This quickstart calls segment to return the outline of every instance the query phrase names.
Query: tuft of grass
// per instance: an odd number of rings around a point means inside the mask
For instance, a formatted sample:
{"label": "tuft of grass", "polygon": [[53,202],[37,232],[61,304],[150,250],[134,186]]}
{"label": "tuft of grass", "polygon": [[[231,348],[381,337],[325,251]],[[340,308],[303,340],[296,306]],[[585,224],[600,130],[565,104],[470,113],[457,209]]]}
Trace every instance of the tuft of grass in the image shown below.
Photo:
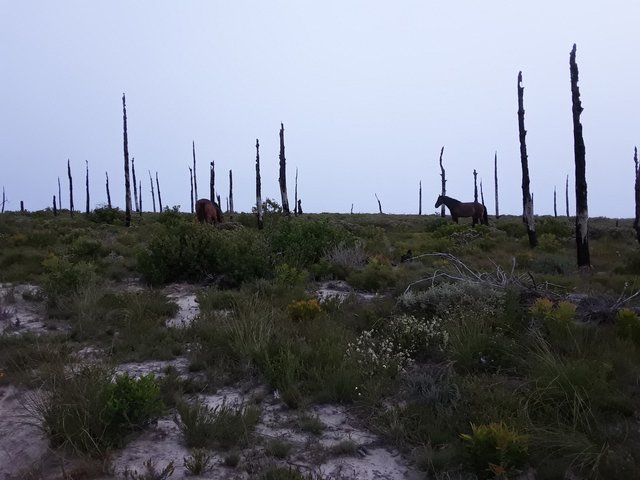
{"label": "tuft of grass", "polygon": [[165,480],[172,476],[174,472],[174,462],[172,461],[167,464],[162,470],[158,470],[156,463],[151,459],[149,459],[143,463],[144,470],[140,473],[136,470],[130,470],[127,466],[123,473],[124,478],[128,480]]}
{"label": "tuft of grass", "polygon": [[319,435],[323,432],[326,427],[325,426],[318,416],[302,414],[297,417],[296,424],[301,431],[311,433],[315,435]]}
{"label": "tuft of grass", "polygon": [[267,453],[272,456],[279,459],[283,459],[287,457],[292,447],[290,443],[280,439],[272,439],[267,443],[266,448]]}
{"label": "tuft of grass", "polygon": [[200,475],[209,471],[213,468],[212,462],[213,458],[209,452],[205,449],[198,448],[193,450],[190,456],[183,459],[183,465],[191,475]]}
{"label": "tuft of grass", "polygon": [[357,456],[359,447],[357,443],[352,440],[348,439],[347,440],[343,440],[334,445],[329,448],[330,453],[335,456]]}

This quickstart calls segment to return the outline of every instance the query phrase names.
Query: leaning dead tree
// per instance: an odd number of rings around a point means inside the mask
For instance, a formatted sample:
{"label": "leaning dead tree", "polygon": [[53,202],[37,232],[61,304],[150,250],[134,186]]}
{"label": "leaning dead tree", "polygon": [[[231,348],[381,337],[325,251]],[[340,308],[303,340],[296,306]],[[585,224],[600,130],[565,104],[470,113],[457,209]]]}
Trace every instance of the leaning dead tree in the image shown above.
{"label": "leaning dead tree", "polygon": [[379,213],[381,214],[383,213],[380,200],[379,199],[377,195],[377,193],[374,193],[376,199],[378,204],[379,209]]}
{"label": "leaning dead tree", "polygon": [[578,82],[579,73],[576,61],[576,45],[574,44],[570,54],[570,68],[572,103],[572,108],[574,139],[576,208],[576,231],[577,263],[579,267],[586,266],[590,266],[590,257],[588,239],[588,212],[587,197],[586,164],[585,158],[586,154],[582,131],[582,126],[580,120],[580,116],[583,110],[581,103]]}
{"label": "leaning dead tree", "polygon": [[234,212],[233,193],[233,181],[232,170],[229,170],[229,193],[228,202],[228,206],[227,210],[231,216]]}
{"label": "leaning dead tree", "polygon": [[108,208],[111,209],[112,207],[111,198],[110,194],[109,183],[108,172],[105,172],[106,180],[106,186],[107,202]]}
{"label": "leaning dead tree", "polygon": [[260,163],[259,150],[259,142],[256,138],[256,209],[257,221],[258,229],[262,229],[264,225],[262,208],[261,193]]}
{"label": "leaning dead tree", "polygon": [[530,184],[526,143],[526,133],[524,121],[523,94],[524,89],[522,86],[522,72],[518,72],[518,81],[517,85],[518,93],[518,118],[519,132],[520,150],[522,169],[523,212],[523,222],[526,224],[530,247],[534,248],[537,244],[537,238],[535,230],[535,225],[533,205],[533,199],[530,190]]}
{"label": "leaning dead tree", "polygon": [[129,228],[131,221],[131,192],[129,170],[129,155],[128,146],[127,123],[125,95],[124,92],[122,97],[123,113],[123,137],[124,159],[125,189],[125,225]]}
{"label": "leaning dead tree", "polygon": [[282,122],[281,124],[281,128],[279,132],[280,143],[279,164],[279,182],[282,202],[282,206],[283,212],[288,216],[290,212],[287,192],[286,179],[286,160],[285,155],[284,132],[284,127]]}
{"label": "leaning dead tree", "polygon": [[[196,201],[198,199],[197,186],[196,162],[195,143],[195,141],[192,141],[192,145],[193,165],[193,177],[194,191]],[[212,196],[211,201],[213,201],[213,197]],[[159,188],[158,191],[159,193]]]}
{"label": "leaning dead tree", "polygon": [[2,198],[2,200],[0,213],[4,213],[6,201],[5,188],[3,185]]}
{"label": "leaning dead tree", "polygon": [[135,159],[136,158],[132,157],[131,162],[131,170],[133,182],[134,192],[134,204],[136,212],[140,211],[139,210],[138,195],[137,181],[136,179],[135,166]]}
{"label": "leaning dead tree", "polygon": [[636,232],[636,237],[639,243],[640,241],[640,171],[638,163],[638,154],[637,147],[634,147],[635,178],[635,217],[633,227]]}
{"label": "leaning dead tree", "polygon": [[156,180],[156,184],[158,196],[158,201],[160,214],[161,213],[163,212],[163,207],[161,198],[161,194],[158,176],[158,172],[156,170],[156,176],[155,174]]}
{"label": "leaning dead tree", "polygon": [[73,190],[73,184],[70,166],[70,160],[68,159],[67,171],[68,175],[69,184],[70,206],[70,215],[73,216],[74,214]]}
{"label": "leaning dead tree", "polygon": [[478,196],[477,177],[477,172],[474,168],[473,172],[474,182],[474,202],[478,203]]}
{"label": "leaning dead tree", "polygon": [[418,215],[422,215],[422,190],[421,181],[419,181],[419,204]]}
{"label": "leaning dead tree", "polygon": [[497,220],[499,217],[499,212],[498,191],[498,183],[497,162],[497,151],[495,152],[494,161],[494,173],[495,195],[495,216]]}
{"label": "leaning dead tree", "polygon": [[[443,167],[442,159],[444,148],[444,146],[443,146],[440,153],[439,162],[441,173],[441,195],[444,196],[446,195],[446,185],[445,170]],[[441,207],[441,217],[444,218],[445,216],[445,208],[444,203]]]}
{"label": "leaning dead tree", "polygon": [[194,212],[194,189],[193,174],[193,170],[190,166],[189,168],[190,174],[190,199],[191,208],[190,210],[192,215]]}
{"label": "leaning dead tree", "polygon": [[155,194],[153,180],[153,179],[149,169],[148,171],[150,182],[150,186],[152,198],[153,212],[156,213],[156,209]]}
{"label": "leaning dead tree", "polygon": [[88,162],[89,161],[85,160],[86,166],[86,179],[85,183],[86,191],[86,206],[85,213],[89,215],[90,209],[90,204],[89,183],[89,175]]}

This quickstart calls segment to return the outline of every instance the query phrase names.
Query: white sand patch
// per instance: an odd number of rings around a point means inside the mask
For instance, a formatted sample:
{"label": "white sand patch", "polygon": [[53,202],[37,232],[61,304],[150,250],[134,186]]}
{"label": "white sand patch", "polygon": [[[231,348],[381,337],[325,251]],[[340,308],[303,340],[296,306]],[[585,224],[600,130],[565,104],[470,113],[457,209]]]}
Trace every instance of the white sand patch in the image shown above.
{"label": "white sand patch", "polygon": [[43,321],[45,317],[44,299],[39,292],[39,288],[33,285],[23,284],[25,285],[0,284],[0,334],[18,335],[29,332],[38,332],[43,333],[52,331]]}
{"label": "white sand patch", "polygon": [[175,316],[167,321],[167,327],[182,328],[189,326],[199,314],[200,310],[198,305],[194,286],[185,284],[174,284],[168,286],[163,289],[163,293],[165,293],[169,299],[177,304],[179,309]]}

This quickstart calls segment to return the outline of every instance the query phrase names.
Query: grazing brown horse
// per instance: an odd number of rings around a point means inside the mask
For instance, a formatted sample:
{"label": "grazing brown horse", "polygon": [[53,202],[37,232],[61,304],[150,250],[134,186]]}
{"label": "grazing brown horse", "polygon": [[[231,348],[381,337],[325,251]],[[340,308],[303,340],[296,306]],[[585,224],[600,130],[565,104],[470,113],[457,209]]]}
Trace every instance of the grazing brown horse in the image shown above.
{"label": "grazing brown horse", "polygon": [[223,222],[223,218],[222,211],[216,203],[211,201],[207,199],[198,199],[195,206],[196,216],[197,220],[201,223],[205,223],[214,224]]}
{"label": "grazing brown horse", "polygon": [[447,196],[439,195],[435,207],[437,208],[444,204],[444,205],[448,207],[454,222],[458,223],[458,218],[463,217],[472,217],[472,225],[476,225],[478,222],[489,225],[486,207],[480,203],[476,202],[462,202]]}

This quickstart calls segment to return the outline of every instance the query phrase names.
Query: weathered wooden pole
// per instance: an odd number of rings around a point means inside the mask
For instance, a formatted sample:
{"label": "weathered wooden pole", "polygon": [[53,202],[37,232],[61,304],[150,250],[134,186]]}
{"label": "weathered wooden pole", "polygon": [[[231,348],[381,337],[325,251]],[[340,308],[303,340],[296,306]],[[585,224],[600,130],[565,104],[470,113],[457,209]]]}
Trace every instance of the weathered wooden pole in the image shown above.
{"label": "weathered wooden pole", "polygon": [[108,208],[111,209],[112,207],[111,198],[110,194],[109,183],[108,172],[105,172],[106,180],[106,186],[107,202]]}
{"label": "weathered wooden pole", "polygon": [[281,124],[281,128],[279,132],[280,143],[279,164],[279,182],[282,202],[282,206],[283,212],[288,216],[290,212],[287,192],[286,179],[286,160],[285,155],[284,132],[284,127],[282,122]]}
{"label": "weathered wooden pole", "polygon": [[583,110],[581,103],[578,82],[579,73],[576,61],[576,45],[574,44],[570,54],[570,67],[572,102],[572,109],[574,140],[575,170],[576,210],[576,233],[577,261],[578,267],[583,267],[590,266],[590,256],[588,238],[588,215],[586,169],[586,151],[582,131],[582,126],[580,120],[580,116]]}
{"label": "weathered wooden pole", "polygon": [[134,201],[135,211],[137,212],[139,211],[138,194],[136,175],[135,170],[135,157],[132,157],[131,162],[131,169],[133,182],[134,192]]}
{"label": "weathered wooden pole", "polygon": [[261,192],[260,164],[259,149],[259,142],[256,138],[256,207],[257,221],[258,229],[262,229],[264,227],[262,207]]}
{"label": "weathered wooden pole", "polygon": [[634,187],[635,193],[635,217],[633,227],[636,232],[636,237],[639,243],[640,241],[640,170],[638,162],[638,154],[637,147],[634,147],[634,153],[635,175],[635,183]]}
{"label": "weathered wooden pole", "polygon": [[148,170],[149,177],[150,181],[150,185],[152,198],[153,212],[156,213],[156,209],[155,194],[153,181],[152,176],[150,172],[150,170]]}
{"label": "weathered wooden pole", "polygon": [[127,128],[126,103],[124,92],[122,97],[123,113],[123,138],[124,160],[125,190],[125,225],[129,228],[131,221],[131,190],[130,183],[129,158]]}
{"label": "weathered wooden pole", "polygon": [[[444,196],[446,195],[446,185],[445,170],[443,166],[442,159],[443,154],[444,150],[444,145],[441,149],[439,161],[441,173],[441,195]],[[445,216],[445,207],[444,203],[441,207],[441,217],[444,218]]]}
{"label": "weathered wooden pole", "polygon": [[161,214],[163,211],[163,207],[161,197],[161,193],[158,176],[158,172],[156,170],[156,182],[158,197],[159,210]]}
{"label": "weathered wooden pole", "polygon": [[73,191],[73,184],[70,166],[70,160],[68,159],[67,171],[68,175],[69,184],[70,206],[70,216],[72,216],[73,218],[74,212]]}
{"label": "weathered wooden pole", "polygon": [[190,209],[192,215],[194,212],[194,189],[193,174],[193,170],[190,166],[189,168],[190,174],[190,198],[191,202],[190,203],[191,207]]}
{"label": "weathered wooden pole", "polygon": [[86,187],[86,206],[85,213],[89,215],[90,209],[90,203],[89,182],[89,175],[88,162],[89,161],[85,160],[86,166],[86,181],[85,185]]}
{"label": "weathered wooden pole", "polygon": [[419,206],[418,215],[422,215],[422,192],[421,179],[419,182]]}
{"label": "weathered wooden pole", "polygon": [[227,210],[231,216],[234,212],[233,191],[233,181],[232,170],[229,170],[229,193],[228,200],[229,204]]}
{"label": "weathered wooden pole", "polygon": [[497,220],[499,217],[499,206],[498,185],[497,160],[497,152],[496,150],[494,157],[494,174],[495,196],[495,216]]}
{"label": "weathered wooden pole", "polygon": [[524,120],[523,95],[522,78],[522,72],[519,72],[517,81],[518,95],[518,120],[520,148],[522,171],[523,212],[523,222],[526,224],[530,247],[534,248],[537,244],[537,238],[535,230],[535,223],[533,205],[533,199],[530,190],[530,183],[527,152],[525,139],[526,135]]}

